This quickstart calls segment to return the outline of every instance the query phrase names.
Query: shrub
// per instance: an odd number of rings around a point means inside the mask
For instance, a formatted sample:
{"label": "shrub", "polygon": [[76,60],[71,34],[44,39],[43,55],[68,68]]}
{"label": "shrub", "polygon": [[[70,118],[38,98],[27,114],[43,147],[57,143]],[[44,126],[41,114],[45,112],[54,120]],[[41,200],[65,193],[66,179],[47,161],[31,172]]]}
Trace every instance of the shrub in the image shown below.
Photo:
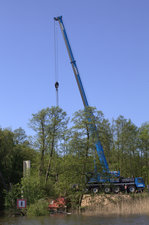
{"label": "shrub", "polygon": [[23,195],[23,199],[24,197],[27,201],[27,205],[33,204],[35,202],[40,199],[44,198],[46,196],[46,192],[45,194],[43,183],[42,185],[38,177],[32,176],[28,177],[26,177],[22,178],[21,185],[22,185]]}
{"label": "shrub", "polygon": [[27,209],[27,215],[30,216],[44,216],[49,214],[48,207],[48,202],[46,200],[42,199],[39,200],[35,202],[36,203],[30,205]]}
{"label": "shrub", "polygon": [[18,199],[21,197],[21,186],[18,182],[18,184],[12,185],[11,188],[9,192],[5,191],[4,190],[5,198],[5,207],[8,208],[16,208],[17,200]]}

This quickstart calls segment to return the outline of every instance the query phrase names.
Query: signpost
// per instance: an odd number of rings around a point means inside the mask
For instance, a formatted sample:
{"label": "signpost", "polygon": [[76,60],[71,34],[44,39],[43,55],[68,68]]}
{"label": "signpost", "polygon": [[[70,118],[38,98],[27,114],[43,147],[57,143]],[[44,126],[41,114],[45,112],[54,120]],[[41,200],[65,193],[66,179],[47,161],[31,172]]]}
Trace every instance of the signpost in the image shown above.
{"label": "signpost", "polygon": [[27,204],[27,201],[24,199],[17,199],[17,208],[21,209],[26,208]]}

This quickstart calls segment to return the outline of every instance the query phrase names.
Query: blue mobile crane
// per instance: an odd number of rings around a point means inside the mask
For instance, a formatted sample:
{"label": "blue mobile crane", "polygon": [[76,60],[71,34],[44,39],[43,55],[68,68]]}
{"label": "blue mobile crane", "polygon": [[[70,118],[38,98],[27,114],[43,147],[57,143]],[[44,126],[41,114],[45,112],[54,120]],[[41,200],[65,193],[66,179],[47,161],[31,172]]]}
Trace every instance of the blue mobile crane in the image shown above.
{"label": "blue mobile crane", "polygon": [[145,187],[144,181],[141,177],[137,178],[126,178],[120,177],[120,175],[119,171],[110,171],[109,168],[103,149],[103,148],[99,139],[99,136],[96,125],[92,122],[94,116],[89,107],[88,101],[86,96],[77,66],[76,62],[74,58],[73,54],[68,38],[64,24],[61,16],[57,17],[54,17],[54,20],[59,22],[59,23],[61,30],[65,43],[68,53],[72,67],[77,83],[81,96],[83,103],[85,108],[89,113],[88,121],[91,122],[89,128],[92,135],[94,135],[95,139],[95,145],[97,153],[100,163],[102,169],[102,173],[98,173],[97,168],[95,164],[95,169],[94,173],[91,173],[92,175],[89,179],[86,185],[87,190],[91,190],[95,193],[102,189],[106,192],[104,193],[110,193],[112,190],[114,193],[118,193],[120,191],[125,191],[133,193],[133,192],[138,191],[143,191]]}

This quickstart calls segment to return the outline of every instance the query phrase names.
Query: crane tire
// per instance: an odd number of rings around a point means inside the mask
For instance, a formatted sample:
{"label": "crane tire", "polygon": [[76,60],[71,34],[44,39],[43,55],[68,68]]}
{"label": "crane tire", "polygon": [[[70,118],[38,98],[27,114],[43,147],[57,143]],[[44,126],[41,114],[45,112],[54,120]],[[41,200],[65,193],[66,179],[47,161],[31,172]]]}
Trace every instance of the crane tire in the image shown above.
{"label": "crane tire", "polygon": [[95,188],[92,189],[92,190],[94,194],[98,193],[99,192],[99,188],[97,187]]}
{"label": "crane tire", "polygon": [[135,193],[136,189],[135,186],[131,185],[133,186],[129,186],[128,189],[129,193]]}
{"label": "crane tire", "polygon": [[111,188],[109,187],[104,187],[104,192],[107,194],[111,192]]}
{"label": "crane tire", "polygon": [[116,195],[117,194],[120,192],[120,187],[119,186],[115,186],[113,189],[113,191]]}

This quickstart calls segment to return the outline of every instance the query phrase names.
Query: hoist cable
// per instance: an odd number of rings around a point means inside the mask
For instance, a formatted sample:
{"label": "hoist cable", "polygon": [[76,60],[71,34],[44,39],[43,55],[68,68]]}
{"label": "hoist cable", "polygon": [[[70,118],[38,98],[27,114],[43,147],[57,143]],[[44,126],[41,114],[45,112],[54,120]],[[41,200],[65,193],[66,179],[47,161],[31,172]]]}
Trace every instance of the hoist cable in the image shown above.
{"label": "hoist cable", "polygon": [[55,20],[54,22],[54,54],[55,58],[54,56],[55,60],[55,81],[56,95],[56,106],[60,105],[59,104],[58,88],[59,87],[58,78],[58,42],[57,35],[57,31],[55,23]]}
{"label": "hoist cable", "polygon": [[57,81],[58,77],[58,64],[57,66],[58,62],[58,53],[57,55],[58,51],[58,47],[57,32],[55,22],[54,23],[54,50],[55,64],[55,83]]}

